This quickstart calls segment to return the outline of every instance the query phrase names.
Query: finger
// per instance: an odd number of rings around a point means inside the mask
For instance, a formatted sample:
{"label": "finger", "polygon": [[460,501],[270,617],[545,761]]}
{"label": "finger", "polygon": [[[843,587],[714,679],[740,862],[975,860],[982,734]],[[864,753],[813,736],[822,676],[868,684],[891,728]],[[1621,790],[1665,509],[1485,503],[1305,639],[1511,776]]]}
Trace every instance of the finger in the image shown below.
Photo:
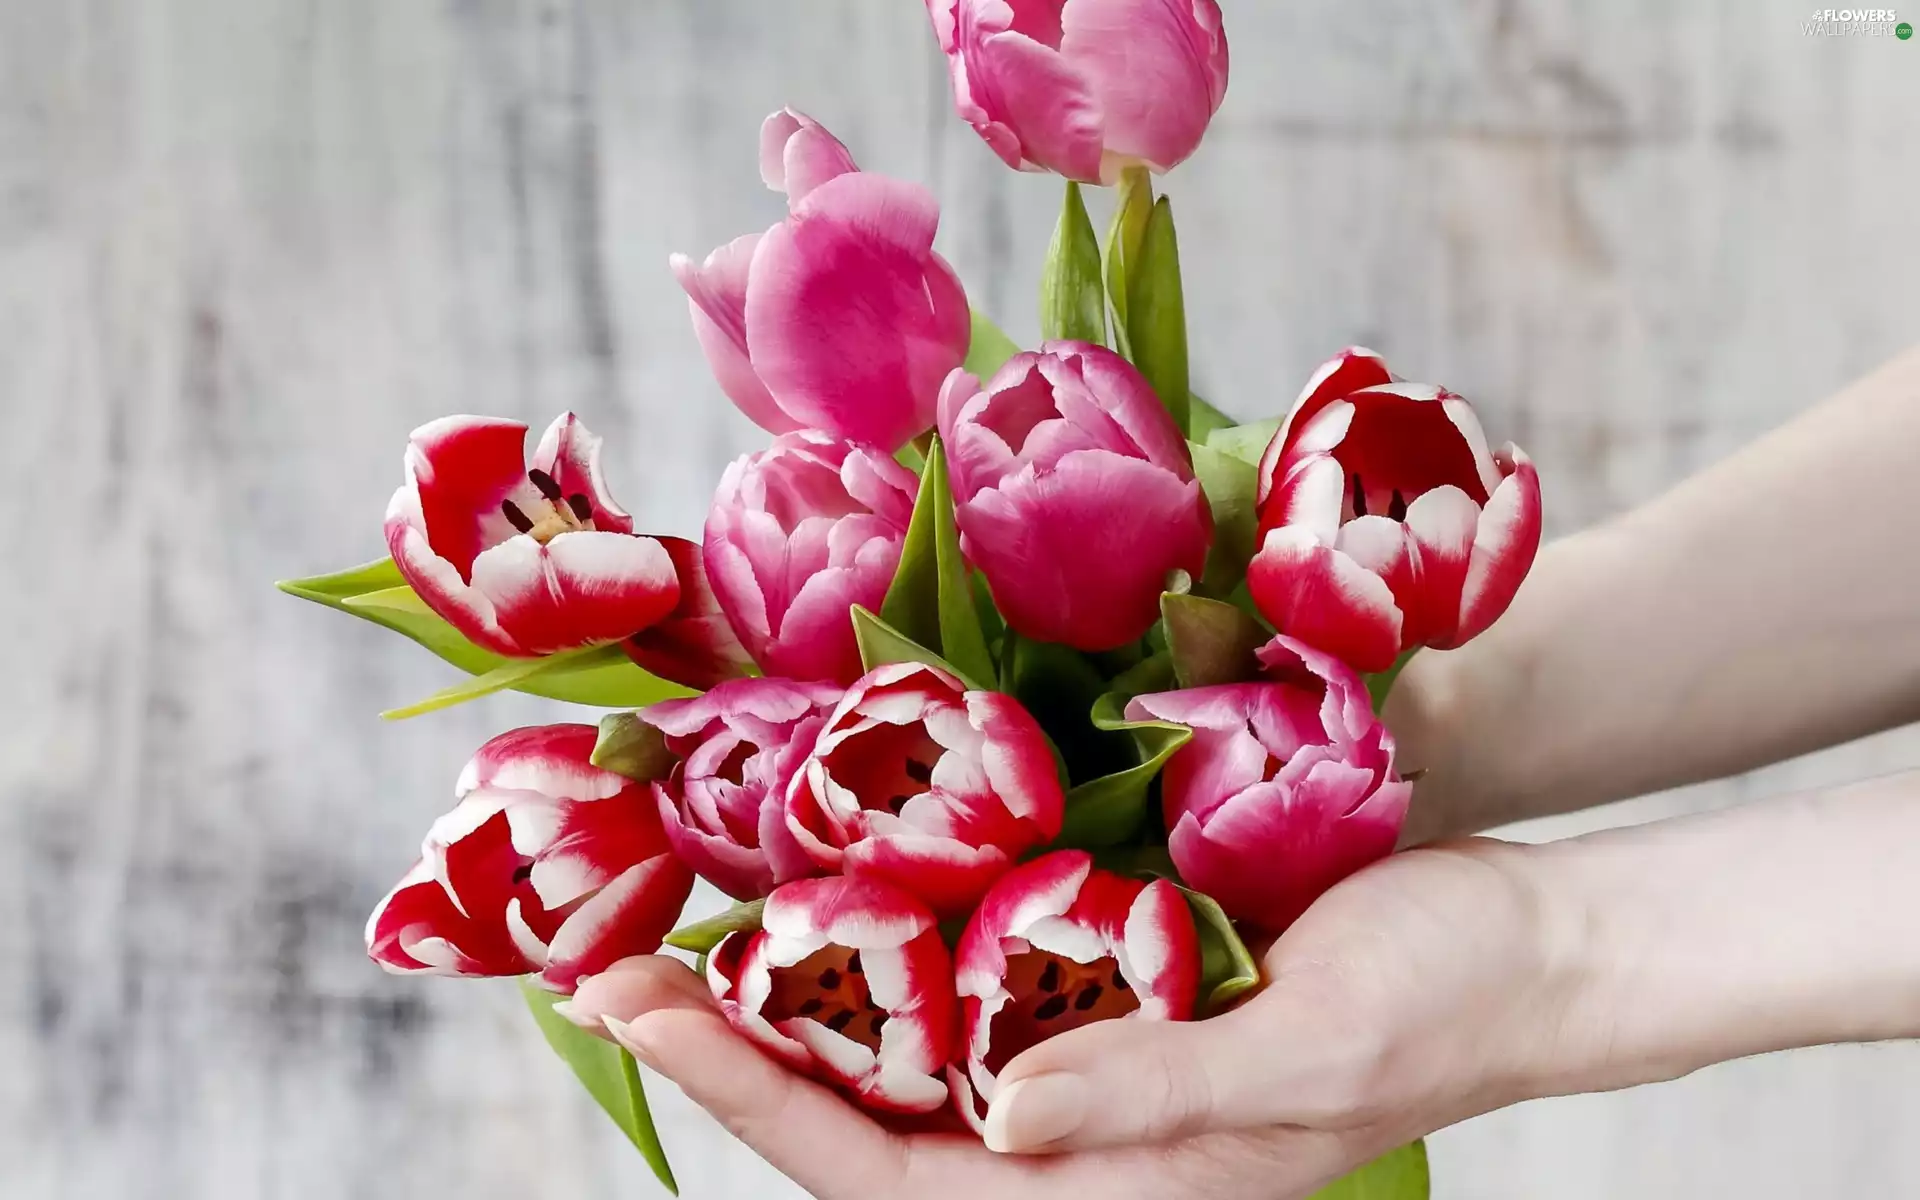
{"label": "finger", "polygon": [[985,1142],[1000,1152],[1049,1152],[1167,1141],[1203,1133],[1279,1124],[1321,1125],[1343,1121],[1358,1103],[1370,1045],[1340,1029],[1306,988],[1289,988],[1285,978],[1238,1010],[1201,1022],[1101,1021],[1055,1037],[1019,1055],[1003,1069],[985,1121]]}
{"label": "finger", "polygon": [[806,1190],[822,1196],[897,1194],[906,1166],[905,1145],[833,1093],[782,1068],[735,1033],[704,995],[698,979],[682,963],[655,957],[623,969],[602,995],[588,993],[587,1003],[602,1005],[610,1034],[640,1061],[669,1079],[746,1144]]}
{"label": "finger", "polygon": [[670,1007],[712,1008],[711,991],[694,972],[656,965],[664,962],[678,966],[673,960],[651,955],[626,958],[581,982],[572,998],[552,1005],[554,1011],[588,1032],[612,1041],[603,1019],[609,1016],[626,1022],[643,1012]]}

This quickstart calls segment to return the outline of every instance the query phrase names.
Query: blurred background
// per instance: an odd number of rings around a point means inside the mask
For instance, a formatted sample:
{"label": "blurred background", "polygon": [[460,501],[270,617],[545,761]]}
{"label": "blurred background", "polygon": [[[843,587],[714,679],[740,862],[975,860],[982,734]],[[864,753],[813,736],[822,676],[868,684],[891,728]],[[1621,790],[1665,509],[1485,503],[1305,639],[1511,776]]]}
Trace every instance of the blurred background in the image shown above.
{"label": "blurred background", "polygon": [[[361,921],[403,869],[470,750],[502,727],[572,715],[561,706],[508,695],[392,726],[374,714],[448,683],[451,669],[408,643],[273,592],[271,581],[372,559],[408,430],[450,410],[545,421],[569,407],[605,436],[613,490],[649,531],[695,534],[721,465],[762,441],[711,383],[664,260],[772,223],[782,205],[756,178],[758,121],[783,103],[820,117],[870,169],[926,181],[945,205],[940,241],[979,307],[1027,340],[1059,182],[1005,170],[955,117],[921,4],[896,0],[0,0],[0,540],[6,681],[0,707],[0,1195],[26,1197],[645,1197],[657,1185],[539,1041],[510,984],[388,979],[362,957]],[[1600,521],[1747,441],[1909,344],[1920,324],[1920,42],[1808,36],[1804,1],[1223,0],[1234,63],[1229,97],[1199,155],[1167,181],[1182,229],[1197,390],[1244,419],[1280,412],[1318,361],[1354,340],[1476,399],[1493,435],[1521,443],[1540,463],[1552,533]],[[1920,1046],[1821,1049],[1728,1065],[1660,1088],[1521,1106],[1432,1139],[1441,1200],[1920,1195]],[[1920,736],[1905,731],[1727,782],[1514,832],[1540,838],[1920,763]],[[654,1095],[686,1195],[703,1200],[789,1195],[792,1189],[662,1083]]]}

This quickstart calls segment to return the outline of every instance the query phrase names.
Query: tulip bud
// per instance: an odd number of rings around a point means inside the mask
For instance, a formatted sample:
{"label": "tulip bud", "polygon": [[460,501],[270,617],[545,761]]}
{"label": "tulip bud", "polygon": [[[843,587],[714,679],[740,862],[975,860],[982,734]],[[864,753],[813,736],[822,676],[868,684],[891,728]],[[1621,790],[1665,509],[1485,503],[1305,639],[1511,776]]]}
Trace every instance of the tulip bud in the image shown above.
{"label": "tulip bud", "polygon": [[664,733],[667,750],[678,760],[668,777],[651,784],[666,835],[677,855],[704,878],[739,901],[766,895],[777,884],[816,873],[816,868],[785,826],[784,800],[789,782],[842,693],[836,686],[767,678],[726,681],[702,696],[661,702],[641,711],[641,718]]}
{"label": "tulip bud", "polygon": [[1200,946],[1191,911],[1175,885],[1163,879],[1148,883],[1096,868],[1086,851],[1065,850],[1044,855],[1004,875],[984,897],[961,938],[956,956],[956,978],[961,1007],[961,1041],[948,1075],[957,1109],[978,1130],[997,1089],[997,1072],[1017,1055],[1053,1036],[1095,1021],[1117,1018],[1187,1020],[1193,1016],[1200,977]]}
{"label": "tulip bud", "polygon": [[1279,631],[1337,656],[1361,672],[1383,672],[1404,651],[1423,646],[1454,648],[1480,633],[1505,611],[1534,559],[1542,531],[1538,476],[1528,458],[1511,444],[1491,453],[1476,414],[1464,398],[1436,386],[1395,381],[1373,352],[1354,348],[1320,367],[1262,458],[1258,491],[1259,544],[1248,570],[1248,586],[1258,608]]}
{"label": "tulip bud", "polygon": [[776,435],[809,427],[892,451],[931,427],[941,380],[964,359],[971,336],[971,318],[963,288],[949,265],[931,248],[940,215],[932,195],[917,185],[859,171],[844,146],[814,120],[785,109],[770,116],[762,128],[761,169],[768,186],[787,192],[791,216],[762,234],[749,234],[715,250],[701,264],[675,254],[670,265],[689,299],[696,335],[723,390],[750,419]]}
{"label": "tulip bud", "polygon": [[1050,170],[1085,183],[1111,183],[1127,165],[1144,165],[1162,173],[1187,158],[1198,146],[1228,87],[1228,48],[1216,0],[926,0],[936,34],[948,62],[956,111],[1010,167]]}
{"label": "tulip bud", "polygon": [[613,501],[600,474],[600,440],[566,412],[547,429],[528,466],[522,455],[526,426],[515,421],[467,416],[444,417],[413,430],[406,457],[406,484],[396,491],[386,513],[385,534],[395,564],[421,599],[469,640],[497,654],[532,657],[590,644],[619,641],[668,617],[680,601],[680,586],[672,556],[658,539],[633,534],[633,519]]}
{"label": "tulip bud", "polygon": [[865,1106],[885,1111],[916,1113],[939,1109],[949,1094],[940,1073],[952,1050],[956,1008],[951,960],[932,914],[909,895],[875,881],[831,877],[783,884],[767,898],[759,932],[731,932],[708,957],[707,977],[720,1009],[738,1032],[793,1069],[840,1086]]}
{"label": "tulip bud", "polygon": [[1277,934],[1337,881],[1393,850],[1413,789],[1393,772],[1393,738],[1375,717],[1365,686],[1353,671],[1332,657],[1282,635],[1259,651],[1270,681],[1206,687],[1134,697],[1126,708],[1129,719],[1169,721],[1191,727],[1194,737],[1166,763],[1160,778],[1170,854],[1184,882],[1214,899],[1228,915]]}
{"label": "tulip bud", "polygon": [[846,443],[818,432],[798,432],[778,437],[768,449],[736,460],[723,474],[705,528],[705,565],[711,586],[740,640],[766,673],[800,679],[851,682],[862,670],[849,610],[853,604],[877,611],[895,574],[915,500],[917,481],[912,473],[877,448]]}
{"label": "tulip bud", "polygon": [[1141,637],[1158,617],[1159,597],[1172,570],[1200,576],[1212,534],[1212,518],[1181,433],[1142,376],[1119,355],[1085,342],[1053,342],[1010,359],[982,389],[976,377],[958,370],[948,379],[940,401],[940,434],[947,453],[963,553],[985,576],[1008,624],[1025,637],[1090,651],[1109,650]]}
{"label": "tulip bud", "polygon": [[1053,839],[1061,828],[1064,799],[1047,739],[1033,719],[1014,699],[996,692],[970,691],[944,671],[920,663],[882,665],[855,683],[836,707],[790,787],[787,805],[788,824],[803,849],[825,870],[881,880],[915,895],[943,918],[965,915],[989,886],[1024,853]]}
{"label": "tulip bud", "polygon": [[598,731],[591,725],[566,724],[518,729],[488,741],[459,777],[456,807],[433,824],[423,844],[421,860],[371,914],[366,933],[369,954],[389,972],[471,976],[536,974],[540,986],[569,995],[580,980],[627,956],[653,952],[675,922],[692,888],[693,874],[672,855],[647,786],[589,764]]}

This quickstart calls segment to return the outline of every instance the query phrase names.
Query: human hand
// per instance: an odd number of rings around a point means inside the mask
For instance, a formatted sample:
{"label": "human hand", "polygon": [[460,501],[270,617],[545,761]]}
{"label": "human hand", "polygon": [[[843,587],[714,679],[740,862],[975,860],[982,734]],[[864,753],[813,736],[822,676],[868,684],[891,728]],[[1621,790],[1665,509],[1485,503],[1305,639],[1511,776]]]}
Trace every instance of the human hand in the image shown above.
{"label": "human hand", "polygon": [[731,1132],[808,1190],[823,1197],[1052,1197],[1079,1187],[1110,1197],[1297,1197],[1389,1150],[1455,1120],[1536,1094],[1554,1061],[1581,975],[1576,960],[1559,956],[1557,918],[1523,873],[1510,868],[1526,849],[1476,840],[1397,856],[1354,877],[1325,896],[1267,955],[1268,988],[1235,1011],[1200,1023],[1103,1022],[1046,1041],[1007,1064],[987,1122],[987,1145],[968,1133],[891,1129],[829,1090],[780,1068],[728,1028],[700,979],[676,961],[651,957],[628,960],[582,986],[572,1005],[577,1020],[605,1018],[618,1040],[716,1116]]}

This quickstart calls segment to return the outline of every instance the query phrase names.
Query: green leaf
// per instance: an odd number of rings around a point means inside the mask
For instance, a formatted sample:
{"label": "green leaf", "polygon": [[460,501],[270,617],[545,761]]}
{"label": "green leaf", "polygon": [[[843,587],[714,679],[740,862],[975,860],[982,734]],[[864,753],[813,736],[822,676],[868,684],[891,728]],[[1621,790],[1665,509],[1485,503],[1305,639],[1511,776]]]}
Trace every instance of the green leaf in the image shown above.
{"label": "green leaf", "polygon": [[1172,670],[1179,687],[1192,688],[1244,682],[1259,678],[1260,670],[1255,652],[1270,639],[1267,630],[1234,604],[1194,596],[1165,593],[1160,602],[1167,633]]}
{"label": "green leaf", "polygon": [[881,619],[912,640],[936,652],[970,678],[992,679],[994,674],[993,662],[975,605],[972,579],[960,551],[943,451],[937,436],[927,449],[926,464],[900,561],[880,610]]}
{"label": "green leaf", "polygon": [[1189,437],[1194,441],[1206,444],[1214,433],[1234,426],[1234,420],[1198,395],[1189,391],[1190,428]]}
{"label": "green leaf", "polygon": [[976,310],[971,310],[971,336],[968,351],[962,365],[965,370],[985,381],[1019,350],[1019,346],[988,319]]}
{"label": "green leaf", "polygon": [[613,653],[570,663],[563,669],[522,670],[529,664],[546,663],[548,659],[523,659],[502,657],[475,645],[434,612],[409,588],[390,558],[328,575],[277,583],[284,592],[369,621],[407,637],[471,675],[483,677],[510,667],[512,681],[475,694],[507,687],[548,698],[602,707],[635,707],[674,695],[689,695],[692,691],[659,679],[632,662],[624,653]]}
{"label": "green leaf", "polygon": [[1091,715],[1093,726],[1103,730],[1124,730],[1132,735],[1141,761],[1132,767],[1082,783],[1067,793],[1063,829],[1055,845],[1094,849],[1115,846],[1134,836],[1146,820],[1151,786],[1170,757],[1190,740],[1193,731],[1185,725],[1154,720],[1132,721],[1123,716],[1124,699],[1110,692],[1094,704]]}
{"label": "green leaf", "polygon": [[1081,194],[1079,183],[1067,181],[1062,209],[1042,271],[1040,306],[1041,333],[1044,339],[1071,339],[1106,344],[1105,297],[1102,290],[1100,247]]}
{"label": "green leaf", "polygon": [[853,605],[850,609],[863,666],[870,671],[881,665],[892,663],[917,662],[937,667],[960,679],[971,690],[986,690],[990,685],[970,676],[935,652],[901,633],[875,614],[859,605]]}
{"label": "green leaf", "polygon": [[638,713],[624,712],[606,715],[599,723],[597,740],[590,757],[591,764],[641,782],[648,782],[668,777],[678,758],[668,749],[663,732],[639,717]]}
{"label": "green leaf", "polygon": [[1424,1142],[1418,1141],[1390,1153],[1315,1193],[1308,1200],[1427,1200],[1430,1195],[1430,1170]]}
{"label": "green leaf", "polygon": [[1204,442],[1210,448],[1235,458],[1252,466],[1257,467],[1267,447],[1278,432],[1282,418],[1273,418],[1214,430],[1205,436]]}
{"label": "green leaf", "polygon": [[1171,690],[1179,686],[1171,651],[1161,651],[1144,659],[1111,680],[1110,690],[1124,701],[1138,695]]}
{"label": "green leaf", "polygon": [[1131,743],[1124,734],[1099,730],[1088,723],[1087,714],[1096,701],[1112,687],[1090,657],[1068,646],[1010,635],[1003,656],[1002,690],[1015,697],[1042,727],[1059,753],[1068,779],[1093,779],[1134,764],[1135,756]]}
{"label": "green leaf", "polygon": [[1137,166],[1123,169],[1117,188],[1117,200],[1106,244],[1106,284],[1114,316],[1113,329],[1116,345],[1122,353],[1131,356],[1128,326],[1129,274],[1137,268],[1142,243],[1153,204],[1151,176],[1146,168]]}
{"label": "green leaf", "polygon": [[550,1047],[570,1067],[591,1096],[638,1149],[667,1191],[678,1196],[678,1187],[655,1128],[636,1062],[625,1050],[586,1032],[552,1010],[557,998],[524,980],[519,983],[525,1000]]}
{"label": "green leaf", "polygon": [[1170,201],[1164,196],[1155,202],[1142,239],[1137,271],[1128,278],[1127,324],[1133,363],[1141,371],[1183,432],[1190,428],[1188,355],[1184,306],[1177,240]]}
{"label": "green leaf", "polygon": [[682,926],[667,934],[663,940],[668,945],[700,955],[707,955],[730,933],[742,930],[756,930],[760,929],[765,900],[758,899],[738,904],[715,916]]}
{"label": "green leaf", "polygon": [[1200,991],[1204,998],[1199,1006],[1202,1017],[1221,1011],[1260,983],[1259,965],[1217,902],[1205,894],[1183,887],[1182,891],[1193,914],[1201,946],[1202,960]]}
{"label": "green leaf", "polygon": [[1213,518],[1214,536],[1206,562],[1203,581],[1206,592],[1224,597],[1245,577],[1246,569],[1254,551],[1258,522],[1256,507],[1257,470],[1243,461],[1205,445],[1189,443],[1193,466],[1209,504]]}
{"label": "green leaf", "polygon": [[[640,707],[660,700],[696,695],[696,690],[658,678],[634,665],[618,643],[566,651],[538,658],[506,660],[502,666],[441,690],[418,702],[382,712],[384,719],[401,720],[435,711],[510,688],[528,689],[524,685],[535,679],[551,680],[583,673],[602,672],[605,699],[597,702],[623,707]],[[592,694],[590,689],[582,687],[580,694]]]}

